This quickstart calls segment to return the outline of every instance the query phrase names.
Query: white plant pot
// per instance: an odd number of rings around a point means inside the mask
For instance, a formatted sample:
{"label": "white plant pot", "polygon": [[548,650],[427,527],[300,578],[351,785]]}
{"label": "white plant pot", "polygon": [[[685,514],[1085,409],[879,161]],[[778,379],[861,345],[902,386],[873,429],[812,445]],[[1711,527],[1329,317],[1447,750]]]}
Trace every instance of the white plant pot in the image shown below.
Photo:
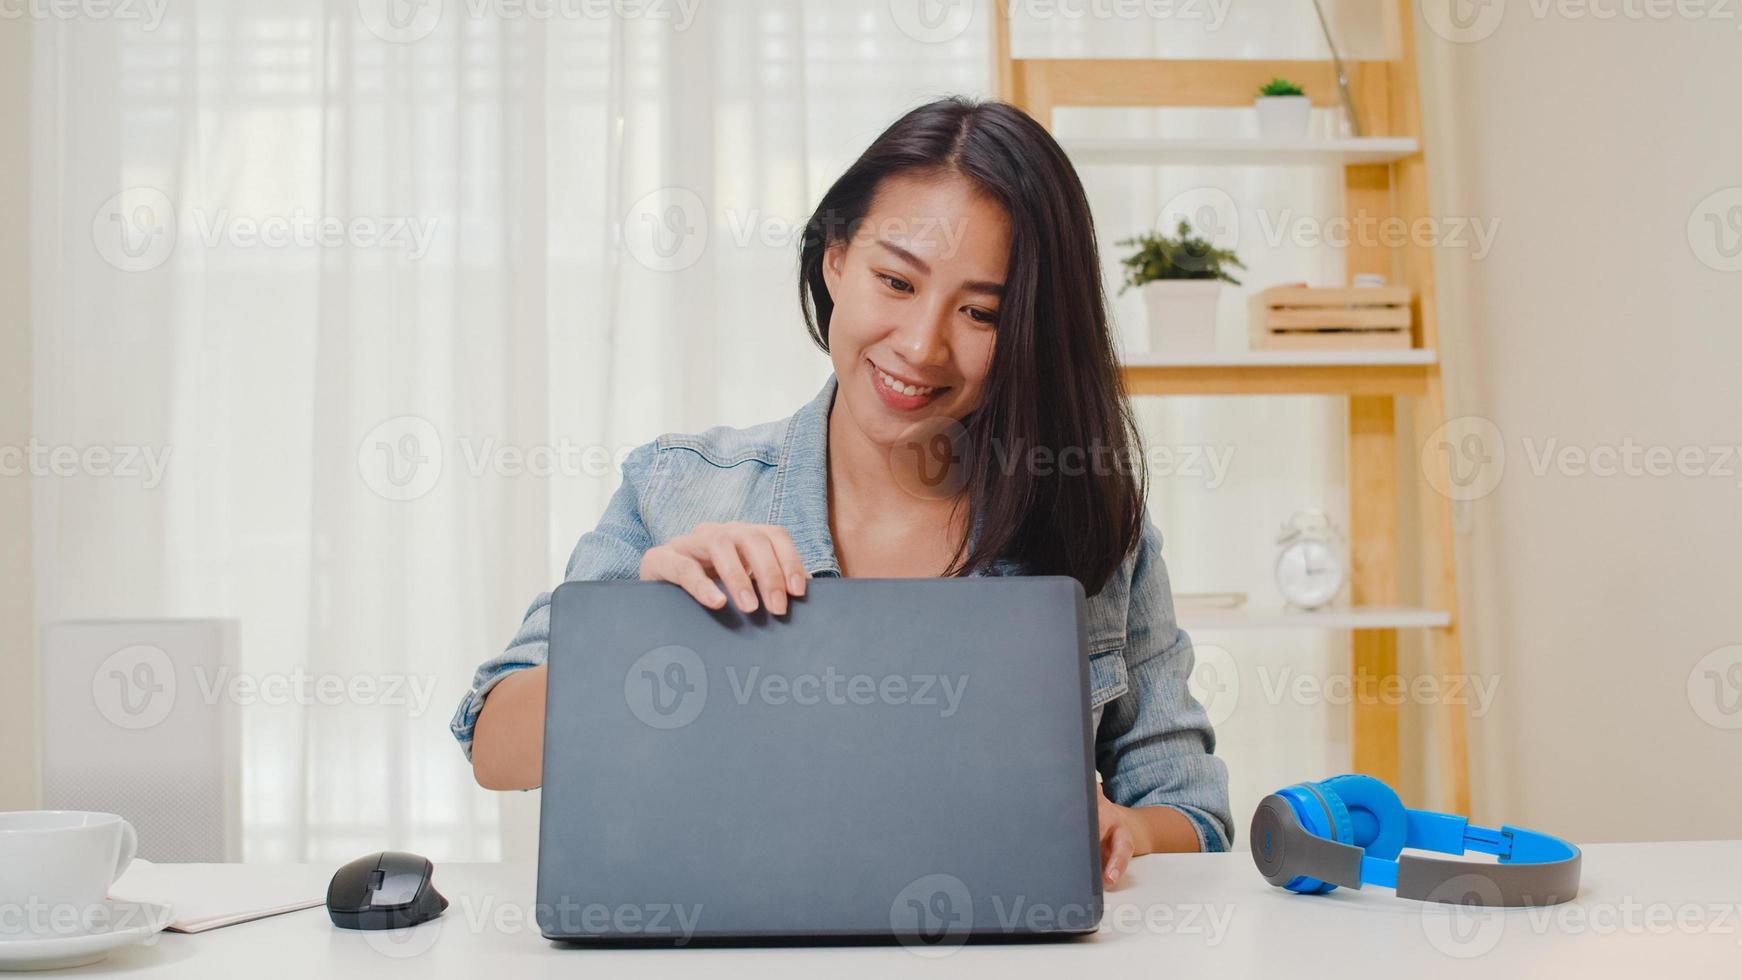
{"label": "white plant pot", "polygon": [[1266,96],[1256,99],[1260,134],[1264,139],[1280,140],[1301,139],[1307,137],[1311,116],[1311,100],[1305,96]]}
{"label": "white plant pot", "polygon": [[1217,311],[1223,284],[1221,280],[1155,280],[1143,284],[1141,291],[1145,302],[1151,352],[1160,353],[1211,353],[1217,350],[1216,333]]}

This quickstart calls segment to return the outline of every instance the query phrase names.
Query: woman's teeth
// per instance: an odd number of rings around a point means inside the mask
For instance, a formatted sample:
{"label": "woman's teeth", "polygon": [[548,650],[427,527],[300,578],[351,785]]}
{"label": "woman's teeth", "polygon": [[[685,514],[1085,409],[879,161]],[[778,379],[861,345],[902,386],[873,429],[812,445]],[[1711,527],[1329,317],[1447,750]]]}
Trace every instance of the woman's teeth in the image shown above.
{"label": "woman's teeth", "polygon": [[926,387],[908,385],[874,367],[874,369],[884,384],[893,391],[909,396],[920,396],[929,395],[938,389],[934,386]]}

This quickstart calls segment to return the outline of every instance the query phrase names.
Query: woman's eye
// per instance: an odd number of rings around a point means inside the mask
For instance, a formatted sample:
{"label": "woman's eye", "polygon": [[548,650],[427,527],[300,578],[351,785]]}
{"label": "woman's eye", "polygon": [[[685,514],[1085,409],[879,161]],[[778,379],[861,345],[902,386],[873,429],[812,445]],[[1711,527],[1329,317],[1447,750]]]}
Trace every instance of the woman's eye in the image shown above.
{"label": "woman's eye", "polygon": [[875,273],[876,277],[882,281],[891,288],[898,292],[907,293],[914,291],[912,285],[907,281],[891,275],[880,273]]}
{"label": "woman's eye", "polygon": [[977,324],[989,325],[996,324],[998,319],[997,314],[993,312],[978,308],[971,307],[966,309],[970,318]]}

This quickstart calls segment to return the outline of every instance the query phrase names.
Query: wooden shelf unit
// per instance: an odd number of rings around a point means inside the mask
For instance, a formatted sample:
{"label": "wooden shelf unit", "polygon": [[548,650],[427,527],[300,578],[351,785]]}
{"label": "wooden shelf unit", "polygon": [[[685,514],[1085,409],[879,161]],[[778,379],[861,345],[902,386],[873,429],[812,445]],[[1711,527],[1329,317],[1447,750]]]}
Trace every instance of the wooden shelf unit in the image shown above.
{"label": "wooden shelf unit", "polygon": [[1419,396],[1426,391],[1428,376],[1438,363],[1432,351],[1416,349],[1405,351],[1378,351],[1363,355],[1347,352],[1252,352],[1241,354],[1192,356],[1170,355],[1136,355],[1126,358],[1122,366],[1128,391],[1134,395],[1250,395]]}
{"label": "wooden shelf unit", "polygon": [[[1462,676],[1451,502],[1433,490],[1422,469],[1447,465],[1441,453],[1423,455],[1413,486],[1399,485],[1398,452],[1413,454],[1445,420],[1432,249],[1413,239],[1398,247],[1350,243],[1345,274],[1377,273],[1413,289],[1413,346],[1413,361],[1344,357],[1317,361],[1229,355],[1221,358],[1131,357],[1124,371],[1130,393],[1143,396],[1316,394],[1347,397],[1352,605],[1358,610],[1399,609],[1399,534],[1410,533],[1422,557],[1421,594],[1414,608],[1430,613],[1427,668],[1442,677]],[[1083,163],[1157,163],[1210,158],[1232,163],[1322,163],[1344,167],[1345,212],[1352,218],[1430,217],[1412,0],[1385,0],[1382,9],[1399,56],[1394,60],[1344,62],[1362,132],[1379,141],[1333,147],[1278,144],[1265,149],[1231,140],[1078,141],[1076,151]],[[1069,107],[1250,107],[1259,86],[1280,75],[1300,84],[1316,107],[1339,107],[1341,98],[1331,60],[1021,59],[1012,57],[1007,6],[992,3],[994,82],[997,93],[1053,129],[1055,108]],[[1357,696],[1351,709],[1353,768],[1397,784],[1400,773],[1398,707],[1384,698]],[[1440,704],[1438,809],[1470,813],[1466,714],[1462,705]],[[1398,624],[1369,616],[1352,618],[1352,675],[1363,691],[1398,673]],[[1408,530],[1399,528],[1400,494],[1414,493],[1420,521]],[[1414,398],[1413,432],[1398,433],[1395,400]]]}
{"label": "wooden shelf unit", "polygon": [[1157,137],[1153,138],[1066,138],[1059,141],[1077,167],[1108,165],[1195,165],[1216,164],[1236,166],[1304,166],[1389,164],[1418,152],[1419,146],[1414,139],[1368,138],[1270,140],[1246,138],[1209,138]]}
{"label": "wooden shelf unit", "polygon": [[1333,608],[1309,611],[1245,606],[1231,609],[1194,608],[1182,603],[1176,610],[1179,625],[1189,631],[1221,631],[1427,629],[1448,627],[1451,620],[1449,614],[1438,610],[1397,606]]}

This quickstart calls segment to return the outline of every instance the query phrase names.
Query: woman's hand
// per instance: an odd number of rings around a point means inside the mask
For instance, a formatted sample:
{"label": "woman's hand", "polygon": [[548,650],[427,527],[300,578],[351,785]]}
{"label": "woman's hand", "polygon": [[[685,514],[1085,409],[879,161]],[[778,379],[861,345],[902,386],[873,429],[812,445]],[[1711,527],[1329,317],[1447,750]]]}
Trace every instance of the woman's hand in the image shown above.
{"label": "woman's hand", "polygon": [[641,580],[674,582],[709,609],[722,609],[728,599],[714,581],[722,582],[741,612],[748,613],[758,608],[758,590],[770,613],[781,616],[786,613],[788,596],[803,596],[809,576],[787,531],[779,526],[741,523],[705,523],[644,553],[640,568]]}
{"label": "woman's hand", "polygon": [[1147,850],[1139,850],[1139,843],[1145,829],[1135,810],[1111,803],[1101,786],[1097,783],[1098,814],[1104,886],[1112,886],[1123,876],[1131,859]]}
{"label": "woman's hand", "polygon": [[1177,809],[1167,806],[1125,807],[1111,803],[1099,782],[1096,786],[1104,886],[1111,886],[1123,877],[1132,857],[1153,853],[1195,852],[1200,850],[1197,832],[1190,819]]}

